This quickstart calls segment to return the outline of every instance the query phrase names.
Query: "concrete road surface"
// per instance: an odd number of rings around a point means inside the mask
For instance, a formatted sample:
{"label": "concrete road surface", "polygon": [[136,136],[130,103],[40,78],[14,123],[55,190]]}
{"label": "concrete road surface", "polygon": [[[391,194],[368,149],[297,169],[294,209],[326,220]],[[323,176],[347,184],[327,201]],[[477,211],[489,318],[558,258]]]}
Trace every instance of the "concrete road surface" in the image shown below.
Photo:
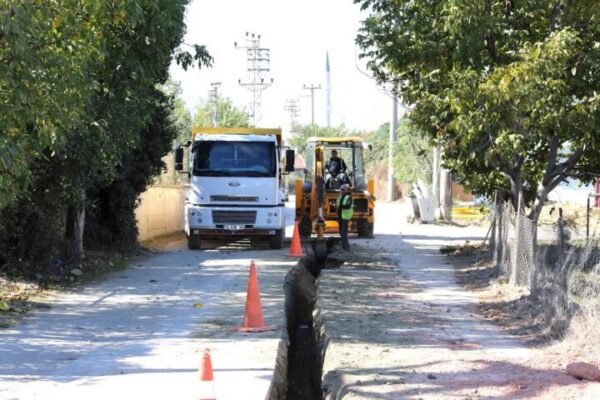
{"label": "concrete road surface", "polygon": [[[193,252],[183,248],[134,262],[125,270],[92,285],[42,299],[46,307],[27,315],[21,323],[0,331],[0,399],[8,400],[99,399],[197,399],[200,395],[198,369],[204,348],[211,348],[217,395],[218,399],[264,399],[272,378],[278,344],[284,327],[283,284],[285,274],[296,261],[284,258],[287,250],[245,249],[243,244],[220,248],[213,244],[211,249]],[[256,261],[266,323],[276,327],[272,332],[252,334],[237,333],[236,328],[243,322],[249,266],[251,259]],[[288,216],[293,219],[293,210],[287,209]]]}

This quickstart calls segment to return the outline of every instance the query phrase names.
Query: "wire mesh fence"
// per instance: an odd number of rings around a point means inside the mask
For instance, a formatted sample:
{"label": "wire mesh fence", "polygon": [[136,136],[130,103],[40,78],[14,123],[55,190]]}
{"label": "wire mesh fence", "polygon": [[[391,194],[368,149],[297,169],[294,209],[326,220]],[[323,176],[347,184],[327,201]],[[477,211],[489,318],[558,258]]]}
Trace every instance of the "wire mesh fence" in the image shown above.
{"label": "wire mesh fence", "polygon": [[490,245],[491,253],[501,273],[511,285],[529,287],[532,283],[535,267],[535,239],[536,231],[532,221],[523,214],[517,212],[509,203],[499,203],[492,211],[492,239]]}
{"label": "wire mesh fence", "polygon": [[504,280],[508,284],[528,290],[530,294],[548,306],[549,315],[554,323],[565,323],[577,310],[588,318],[598,321],[600,310],[600,242],[596,232],[600,223],[593,219],[585,218],[581,220],[582,211],[566,207],[550,206],[536,224],[523,213],[515,210],[511,204],[501,203],[493,207],[490,215],[492,223],[490,239],[490,255]]}

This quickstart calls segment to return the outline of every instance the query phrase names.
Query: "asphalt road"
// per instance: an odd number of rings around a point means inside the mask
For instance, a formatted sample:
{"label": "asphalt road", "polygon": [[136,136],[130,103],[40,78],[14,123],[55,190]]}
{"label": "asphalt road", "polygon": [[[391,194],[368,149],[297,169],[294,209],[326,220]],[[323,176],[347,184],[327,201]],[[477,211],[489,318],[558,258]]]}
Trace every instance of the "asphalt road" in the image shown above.
{"label": "asphalt road", "polygon": [[[200,251],[192,251],[182,248],[132,262],[126,270],[113,274],[93,284],[65,293],[50,295],[40,300],[43,306],[26,316],[19,324],[0,331],[0,398],[5,400],[56,399],[194,399],[199,397],[198,369],[204,348],[210,348],[215,376],[215,387],[219,399],[264,399],[272,377],[278,343],[284,326],[283,285],[285,274],[295,261],[285,257],[287,250],[273,251],[266,248],[258,249],[242,244],[218,247],[224,243],[213,243],[211,248]],[[275,325],[275,331],[248,335],[235,330],[243,321],[250,260],[256,260],[266,324]],[[287,208],[287,215],[293,219],[293,210]]]}

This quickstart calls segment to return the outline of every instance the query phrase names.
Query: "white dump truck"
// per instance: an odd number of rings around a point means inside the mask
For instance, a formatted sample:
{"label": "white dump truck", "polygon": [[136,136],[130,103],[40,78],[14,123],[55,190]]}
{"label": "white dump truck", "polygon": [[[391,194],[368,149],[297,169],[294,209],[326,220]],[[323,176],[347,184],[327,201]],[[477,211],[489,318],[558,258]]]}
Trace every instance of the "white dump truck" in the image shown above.
{"label": "white dump truck", "polygon": [[[176,149],[175,169],[190,174],[190,188],[185,197],[185,228],[189,249],[199,249],[203,239],[218,239],[236,237],[264,237],[269,239],[271,248],[282,249],[285,230],[285,218],[284,214],[285,200],[283,176],[294,170],[294,151],[289,149],[283,151],[281,129],[233,128],[193,128],[192,133],[192,140]],[[189,169],[184,171],[184,146],[189,148]]]}

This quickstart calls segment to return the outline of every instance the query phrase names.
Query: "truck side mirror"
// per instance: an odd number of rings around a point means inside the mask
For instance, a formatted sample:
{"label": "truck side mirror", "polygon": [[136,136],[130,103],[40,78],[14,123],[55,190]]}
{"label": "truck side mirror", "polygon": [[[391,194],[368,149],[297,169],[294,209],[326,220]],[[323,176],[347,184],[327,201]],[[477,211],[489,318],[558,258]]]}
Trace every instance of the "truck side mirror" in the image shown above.
{"label": "truck side mirror", "polygon": [[184,150],[185,149],[178,147],[175,151],[175,170],[177,171],[181,171],[183,170]]}
{"label": "truck side mirror", "polygon": [[286,163],[285,170],[288,174],[289,173],[293,172],[295,169],[295,153],[293,149],[287,149],[286,152]]}

